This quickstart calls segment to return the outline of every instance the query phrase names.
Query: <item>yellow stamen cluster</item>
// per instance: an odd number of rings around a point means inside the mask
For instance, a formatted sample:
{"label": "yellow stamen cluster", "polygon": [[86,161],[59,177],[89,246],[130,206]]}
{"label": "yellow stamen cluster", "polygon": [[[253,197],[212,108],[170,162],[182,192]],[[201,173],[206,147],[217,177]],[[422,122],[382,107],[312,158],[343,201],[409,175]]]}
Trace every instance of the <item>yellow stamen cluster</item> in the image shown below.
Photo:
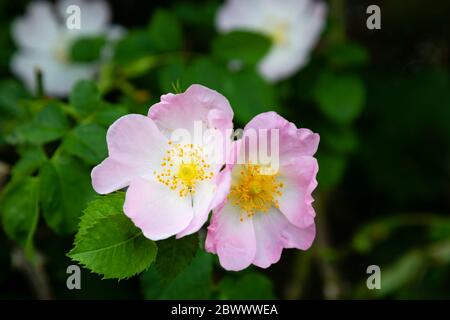
{"label": "yellow stamen cluster", "polygon": [[214,175],[210,168],[210,164],[207,163],[201,147],[190,144],[174,144],[169,139],[168,143],[170,147],[166,152],[161,164],[161,172],[154,171],[157,180],[168,187],[172,190],[177,190],[180,197],[195,194],[196,183],[204,180],[211,179]]}
{"label": "yellow stamen cluster", "polygon": [[[231,188],[228,198],[233,204],[239,206],[247,215],[247,217],[251,217],[258,212],[266,212],[273,206],[278,209],[279,205],[277,198],[282,195],[281,189],[283,188],[283,184],[278,182],[277,179],[278,173],[270,174],[264,174],[262,166],[256,165],[244,165],[239,174],[239,176],[236,183]],[[243,217],[241,215],[241,221],[243,221]]]}

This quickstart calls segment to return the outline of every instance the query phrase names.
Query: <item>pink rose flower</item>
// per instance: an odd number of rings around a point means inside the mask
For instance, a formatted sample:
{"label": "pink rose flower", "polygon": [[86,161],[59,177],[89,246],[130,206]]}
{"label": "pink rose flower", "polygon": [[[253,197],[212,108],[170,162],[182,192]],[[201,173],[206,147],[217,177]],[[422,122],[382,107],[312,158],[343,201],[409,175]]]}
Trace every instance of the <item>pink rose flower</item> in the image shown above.
{"label": "pink rose flower", "polygon": [[258,115],[250,121],[244,129],[244,137],[235,144],[237,154],[244,152],[248,156],[244,142],[251,130],[267,130],[268,134],[262,137],[271,140],[271,131],[278,129],[279,137],[279,165],[277,171],[267,172],[257,163],[249,161],[243,164],[228,165],[225,170],[231,177],[231,184],[228,197],[217,207],[213,209],[213,214],[206,238],[206,250],[219,256],[220,263],[226,270],[240,271],[252,264],[262,268],[266,268],[279,261],[283,248],[294,248],[306,250],[311,246],[315,236],[315,212],[312,206],[312,193],[317,184],[316,177],[318,170],[318,164],[314,156],[319,144],[319,135],[307,129],[300,129],[274,112],[269,112]]}
{"label": "pink rose flower", "polygon": [[132,114],[123,116],[110,126],[107,133],[108,157],[92,171],[92,183],[96,193],[105,194],[127,187],[124,212],[142,231],[145,236],[152,240],[164,239],[174,235],[181,237],[198,231],[205,222],[212,207],[223,201],[228,191],[226,177],[219,172],[223,164],[210,164],[204,150],[215,146],[198,143],[177,143],[171,140],[171,133],[175,130],[183,129],[193,136],[194,121],[200,121],[204,129],[216,129],[222,132],[232,128],[233,112],[226,98],[215,91],[199,85],[192,85],[182,94],[168,94],[161,97],[161,101],[150,108],[147,116]]}

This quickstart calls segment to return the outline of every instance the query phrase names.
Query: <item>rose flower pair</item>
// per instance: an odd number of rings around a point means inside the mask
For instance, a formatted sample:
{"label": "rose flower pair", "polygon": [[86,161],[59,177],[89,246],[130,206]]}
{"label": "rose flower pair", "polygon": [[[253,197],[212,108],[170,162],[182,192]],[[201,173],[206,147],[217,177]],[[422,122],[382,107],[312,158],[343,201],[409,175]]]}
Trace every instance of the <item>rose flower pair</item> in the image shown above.
{"label": "rose flower pair", "polygon": [[[124,116],[111,125],[107,133],[108,157],[92,171],[93,188],[100,194],[107,194],[127,187],[123,211],[142,232],[150,240],[159,240],[174,236],[178,238],[197,232],[207,221],[211,211],[205,246],[206,250],[218,255],[221,265],[228,270],[242,270],[251,264],[265,268],[278,261],[284,248],[309,249],[315,237],[314,211],[312,193],[317,184],[316,179],[318,164],[314,157],[319,141],[319,135],[307,129],[300,129],[274,112],[269,112],[257,115],[244,128],[242,138],[233,142],[229,134],[233,127],[233,110],[225,97],[215,91],[199,85],[192,85],[184,93],[163,95],[161,101],[150,108],[147,116],[132,114]],[[226,138],[219,142],[215,139],[203,139],[199,141],[175,140],[173,133],[181,131],[193,137],[196,123],[200,123],[204,130],[212,129]],[[258,154],[263,145],[269,152],[271,157],[277,157],[277,168],[260,161]],[[210,154],[222,154],[212,161]],[[257,143],[250,143],[255,134]]]}

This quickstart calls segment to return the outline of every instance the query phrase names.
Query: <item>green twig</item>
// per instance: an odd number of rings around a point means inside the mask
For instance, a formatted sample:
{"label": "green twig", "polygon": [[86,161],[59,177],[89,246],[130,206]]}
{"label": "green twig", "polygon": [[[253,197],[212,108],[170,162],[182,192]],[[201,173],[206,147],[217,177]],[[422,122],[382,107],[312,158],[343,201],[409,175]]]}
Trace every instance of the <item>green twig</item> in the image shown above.
{"label": "green twig", "polygon": [[35,68],[36,86],[36,96],[39,100],[40,99],[44,97],[44,89],[43,78],[44,76],[42,70],[38,67]]}

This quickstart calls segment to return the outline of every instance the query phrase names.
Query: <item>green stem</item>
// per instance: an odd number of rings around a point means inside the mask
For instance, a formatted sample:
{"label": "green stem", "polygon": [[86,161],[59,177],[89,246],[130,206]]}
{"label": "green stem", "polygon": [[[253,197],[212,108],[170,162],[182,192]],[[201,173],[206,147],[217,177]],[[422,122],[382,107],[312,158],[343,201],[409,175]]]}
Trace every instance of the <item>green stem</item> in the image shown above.
{"label": "green stem", "polygon": [[36,96],[39,100],[40,99],[44,97],[44,89],[43,78],[43,74],[42,70],[38,67],[36,68],[35,69],[36,85]]}
{"label": "green stem", "polygon": [[316,216],[316,246],[318,254],[316,258],[319,265],[323,280],[323,294],[326,299],[337,299],[343,296],[343,290],[340,276],[336,267],[326,254],[332,250],[329,240],[329,236],[326,212],[326,205],[329,195],[329,191],[327,192],[322,191],[321,193],[317,195],[315,203]]}

